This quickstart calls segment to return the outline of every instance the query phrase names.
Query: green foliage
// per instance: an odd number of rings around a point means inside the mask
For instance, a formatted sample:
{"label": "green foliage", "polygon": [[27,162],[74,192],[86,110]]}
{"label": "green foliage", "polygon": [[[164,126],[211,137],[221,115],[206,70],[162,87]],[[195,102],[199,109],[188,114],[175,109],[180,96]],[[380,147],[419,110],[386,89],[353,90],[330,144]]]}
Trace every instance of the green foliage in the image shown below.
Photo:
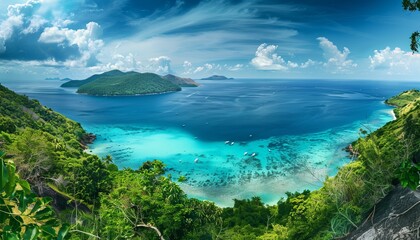
{"label": "green foliage", "polygon": [[305,200],[309,197],[310,193],[309,189],[302,192],[303,193],[295,192],[296,193],[286,192],[287,199],[282,198],[278,201],[277,206],[277,211],[278,209],[277,216],[277,222],[282,223],[280,224],[285,224],[287,223],[287,219],[290,213],[294,207],[293,200],[294,199],[299,197],[304,199]]}
{"label": "green foliage", "polygon": [[110,70],[112,71],[104,72],[106,73],[92,75],[92,76],[84,80],[72,80],[65,83],[61,85],[61,87],[76,88],[100,78],[106,76],[119,76],[124,74],[124,73],[118,70]]}
{"label": "green foliage", "polygon": [[227,225],[231,227],[236,226],[243,226],[250,225],[251,227],[255,227],[266,226],[267,220],[270,216],[270,212],[268,208],[266,208],[260,197],[252,197],[254,198],[242,200],[234,199],[234,208],[227,208],[223,209],[223,216]]}
{"label": "green foliage", "polygon": [[159,93],[170,92],[175,91],[179,91],[182,89],[179,86],[164,78],[156,74],[150,73],[145,73],[129,72],[116,75],[102,75],[98,77],[94,80],[84,84],[80,86],[77,92],[92,95],[135,95]]}
{"label": "green foliage", "polygon": [[[404,10],[413,11],[420,11],[420,1],[418,0],[402,0],[402,3]],[[418,31],[414,31],[410,37],[411,43],[410,42],[410,47],[413,52],[418,52],[419,42],[420,34]]]}
{"label": "green foliage", "polygon": [[413,190],[416,190],[420,184],[420,165],[412,163],[410,160],[405,160],[407,161],[402,162],[400,167],[398,170],[398,177],[403,187],[408,187]]}
{"label": "green foliage", "polygon": [[397,96],[391,97],[384,102],[390,105],[398,107],[394,109],[394,111],[397,117],[400,115],[400,110],[401,110],[408,105],[410,105],[415,104],[419,99],[420,101],[420,91],[415,89],[411,90],[405,91]]}
{"label": "green foliage", "polygon": [[[162,162],[156,160],[144,163],[140,169],[136,171],[125,169],[117,173],[114,180],[114,186],[110,194],[104,195],[101,199],[100,217],[102,221],[102,232],[106,238],[133,239],[153,239],[157,237],[156,232],[150,227],[157,227],[166,239],[192,239],[188,237],[195,236],[206,235],[211,229],[210,223],[216,223],[218,219],[219,210],[213,203],[198,201],[194,199],[188,199],[184,192],[173,182],[169,178],[164,176],[164,166]],[[209,231],[202,232],[207,227]]]}
{"label": "green foliage", "polygon": [[67,187],[67,192],[73,192],[74,196],[85,201],[86,202],[95,206],[98,206],[100,201],[99,195],[101,193],[108,194],[112,186],[112,179],[106,163],[101,160],[96,156],[89,156],[83,160],[80,166],[75,166],[71,171],[75,174],[69,179],[70,183]]}
{"label": "green foliage", "polygon": [[14,133],[16,131],[16,127],[13,121],[10,117],[0,116],[0,132],[2,131],[8,133]]}
{"label": "green foliage", "polygon": [[12,156],[19,168],[19,173],[23,178],[36,185],[40,183],[44,177],[48,177],[48,172],[55,168],[54,153],[54,147],[51,142],[53,138],[50,134],[42,131],[29,128],[24,128],[20,134],[16,136],[12,145],[8,147],[8,151]]}
{"label": "green foliage", "polygon": [[24,180],[20,179],[16,173],[16,168],[12,162],[5,162],[2,157],[3,153],[0,152],[0,234],[0,238],[5,240],[12,239],[66,239],[69,235],[69,225],[65,224],[61,225],[59,221],[55,218],[55,214],[53,210],[49,205],[51,199],[47,198],[40,198],[35,196],[31,191],[29,184]]}

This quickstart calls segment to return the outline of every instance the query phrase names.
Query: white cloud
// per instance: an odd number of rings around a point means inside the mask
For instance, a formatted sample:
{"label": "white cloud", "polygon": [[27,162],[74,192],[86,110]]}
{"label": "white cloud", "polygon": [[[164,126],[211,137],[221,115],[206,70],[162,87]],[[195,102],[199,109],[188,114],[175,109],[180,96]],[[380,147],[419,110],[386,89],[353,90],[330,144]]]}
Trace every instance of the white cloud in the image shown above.
{"label": "white cloud", "polygon": [[20,16],[18,15],[25,16],[32,16],[36,10],[40,8],[41,4],[41,1],[33,0],[29,0],[28,2],[20,4],[9,5],[7,11],[8,9],[8,13],[7,14],[9,17],[14,16]]}
{"label": "white cloud", "polygon": [[287,64],[288,67],[291,68],[295,68],[299,67],[299,64],[298,64],[294,62],[288,61]]}
{"label": "white cloud", "polygon": [[162,56],[158,57],[149,59],[149,64],[150,65],[146,66],[146,70],[154,72],[160,74],[165,74],[170,73],[172,72],[171,67],[171,60],[169,57],[165,56]]}
{"label": "white cloud", "polygon": [[[7,19],[6,19],[0,23],[0,53],[6,52],[6,41],[11,38],[16,28],[20,28],[24,25],[24,21],[31,17],[36,10],[40,8],[41,3],[42,2],[38,1],[31,0],[25,3],[19,4],[9,5],[7,9]],[[34,22],[30,21],[30,29],[28,26],[28,31],[35,29],[41,22],[34,18]],[[40,16],[36,17],[37,18]]]}
{"label": "white cloud", "polygon": [[386,70],[388,74],[396,74],[401,75],[411,73],[420,73],[420,54],[414,54],[410,52],[406,52],[401,49],[397,47],[392,50],[389,46],[384,49],[380,50],[374,50],[374,56],[369,56],[370,64],[370,68],[374,70]]}
{"label": "white cloud", "polygon": [[230,71],[238,71],[243,69],[244,65],[242,64],[237,64],[233,66],[231,66],[225,65],[226,68]]}
{"label": "white cloud", "polygon": [[321,63],[311,60],[313,59],[308,59],[306,62],[301,64],[300,67],[301,68],[306,69],[304,68],[308,68],[314,66],[318,64],[319,64]]}
{"label": "white cloud", "polygon": [[192,67],[192,63],[188,61],[184,61],[183,66],[185,68],[191,68]]}
{"label": "white cloud", "polygon": [[201,72],[205,69],[203,66],[200,66],[196,68],[193,72],[195,74]]}
{"label": "white cloud", "polygon": [[320,41],[319,42],[321,48],[324,52],[323,54],[325,59],[328,61],[324,63],[325,67],[333,73],[344,72],[349,72],[357,66],[352,60],[347,59],[348,55],[350,54],[350,50],[348,48],[344,47],[343,51],[339,50],[336,45],[335,45],[325,37],[320,37],[316,39]]}
{"label": "white cloud", "polygon": [[6,51],[6,46],[5,44],[8,39],[10,39],[13,33],[15,28],[20,26],[23,25],[23,17],[21,16],[10,16],[0,24],[0,53],[2,53]]}
{"label": "white cloud", "polygon": [[213,74],[220,74],[225,71],[237,71],[241,70],[244,66],[243,64],[230,65],[226,64],[222,65],[213,63],[206,63],[202,65],[196,66],[195,66],[190,62],[185,60],[183,66],[184,70],[182,74],[183,75],[192,75],[200,73]]}
{"label": "white cloud", "polygon": [[86,25],[86,29],[81,29],[75,30],[67,28],[61,28],[56,26],[45,28],[39,37],[38,41],[42,43],[55,44],[63,44],[68,46],[77,45],[81,55],[80,59],[66,61],[65,65],[73,67],[76,66],[91,66],[96,64],[96,56],[100,51],[104,45],[103,40],[99,39],[102,33],[102,30],[99,24],[95,22],[90,22]]}
{"label": "white cloud", "polygon": [[49,27],[44,29],[38,40],[39,42],[46,43],[60,43],[64,42],[67,38],[66,33],[74,30],[66,29],[68,28],[62,29],[59,28],[55,26],[53,27]]}
{"label": "white cloud", "polygon": [[137,60],[135,56],[131,53],[125,55],[118,54],[114,54],[109,62],[105,64],[101,64],[97,66],[90,67],[90,70],[94,72],[104,72],[116,69],[123,71],[141,71],[143,67],[142,66],[142,62]]}
{"label": "white cloud", "polygon": [[[266,43],[262,43],[257,49],[255,53],[255,57],[251,60],[251,64],[255,67],[260,70],[287,70],[288,68],[287,64],[281,56],[280,56],[276,53],[278,46],[276,45],[267,45]],[[294,63],[290,63],[291,66]]]}
{"label": "white cloud", "polygon": [[34,15],[30,21],[30,22],[29,26],[22,31],[23,34],[31,34],[36,32],[44,25],[49,22],[47,20],[38,15]]}

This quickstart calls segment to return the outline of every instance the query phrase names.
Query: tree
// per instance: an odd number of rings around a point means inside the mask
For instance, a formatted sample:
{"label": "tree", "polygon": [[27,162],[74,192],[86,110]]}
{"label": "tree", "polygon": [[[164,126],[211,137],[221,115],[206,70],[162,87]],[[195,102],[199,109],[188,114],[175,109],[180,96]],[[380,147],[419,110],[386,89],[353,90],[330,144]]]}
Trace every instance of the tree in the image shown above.
{"label": "tree", "polygon": [[0,117],[0,132],[3,131],[9,133],[14,133],[16,131],[16,127],[13,121],[10,117]]}
{"label": "tree", "polygon": [[68,192],[74,192],[75,196],[86,201],[86,202],[95,206],[99,204],[100,200],[99,196],[101,192],[102,193],[108,194],[112,186],[111,184],[112,180],[110,174],[110,172],[107,168],[107,164],[94,155],[90,155],[85,159],[83,160],[81,165],[74,168],[74,178],[69,180],[71,180],[71,184],[68,188]]}
{"label": "tree", "polygon": [[[101,232],[102,236],[111,239],[208,239],[208,233],[199,230],[206,229],[209,224],[217,222],[220,212],[216,206],[212,203],[188,198],[181,188],[168,177],[164,175],[164,164],[157,160],[145,162],[139,170],[135,171],[130,169],[126,169],[118,172],[113,181],[114,185],[112,191],[107,195],[102,195],[100,213],[101,222],[103,227]],[[205,235],[207,238],[200,238]]]}
{"label": "tree", "polygon": [[[404,10],[413,11],[420,11],[420,0],[402,0],[402,2]],[[418,31],[414,31],[410,37],[411,42],[410,47],[413,52],[418,52],[419,42],[420,38],[420,34]]]}
{"label": "tree", "polygon": [[4,154],[0,151],[0,239],[26,239],[30,240],[37,239],[66,239],[69,234],[69,225],[65,224],[61,225],[49,203],[52,199],[37,197],[32,193],[28,182],[20,178],[16,173],[16,168],[12,161],[5,162],[2,157]]}
{"label": "tree", "polygon": [[42,186],[43,178],[47,177],[47,173],[54,169],[55,165],[54,147],[52,143],[53,137],[47,133],[29,128],[25,128],[16,138],[12,145],[8,148],[8,153],[12,155],[18,167],[19,173],[22,178],[29,181],[32,184],[36,186],[38,191],[42,191]]}

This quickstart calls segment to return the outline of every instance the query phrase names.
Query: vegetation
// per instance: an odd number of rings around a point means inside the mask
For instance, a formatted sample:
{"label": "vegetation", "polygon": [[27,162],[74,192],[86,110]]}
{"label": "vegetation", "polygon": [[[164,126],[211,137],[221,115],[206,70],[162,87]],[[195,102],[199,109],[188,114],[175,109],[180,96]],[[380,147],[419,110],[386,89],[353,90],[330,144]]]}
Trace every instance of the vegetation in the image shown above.
{"label": "vegetation", "polygon": [[[386,100],[385,103],[396,107],[394,110],[395,115],[398,117],[400,112],[400,110],[404,109],[405,106],[410,104],[414,105],[420,98],[420,91],[418,90],[407,90],[409,91],[405,91],[399,95]],[[409,110],[412,108],[405,108],[405,110]]]}
{"label": "vegetation", "polygon": [[61,85],[61,87],[70,88],[76,88],[80,87],[85,84],[89,83],[98,79],[102,77],[109,76],[120,76],[124,74],[124,73],[118,70],[113,70],[100,74],[96,74],[84,80],[71,80]]}
{"label": "vegetation", "polygon": [[41,198],[37,197],[32,193],[28,182],[20,178],[16,173],[16,166],[11,162],[5,162],[3,158],[4,153],[0,151],[0,238],[9,240],[26,239],[30,240],[39,238],[44,239],[64,239],[68,234],[69,228],[69,224],[62,224],[55,218],[55,214],[49,203],[52,200],[48,198]]}
{"label": "vegetation", "polygon": [[[362,130],[360,139],[353,143],[352,153],[355,160],[340,169],[336,176],[327,179],[320,190],[289,193],[274,206],[265,205],[259,197],[243,200],[235,199],[233,207],[221,208],[210,202],[189,198],[165,171],[165,165],[159,161],[146,162],[137,170],[128,169],[118,170],[110,157],[100,159],[83,151],[87,133],[76,123],[24,96],[20,96],[0,85],[0,147],[8,154],[1,154],[0,215],[0,239],[65,239],[177,239],[256,239],[260,240],[279,239],[329,239],[345,235],[364,221],[369,215],[373,206],[393,188],[392,183],[397,182],[414,189],[419,186],[419,164],[413,161],[420,153],[420,96],[417,90],[409,90],[386,102],[397,106],[398,118],[372,133]],[[55,215],[50,204],[56,209]]]}
{"label": "vegetation", "polygon": [[[420,11],[420,0],[402,0],[402,2],[404,10],[413,11]],[[410,37],[411,42],[410,47],[413,52],[418,52],[419,42],[420,38],[420,34],[418,31],[414,31]]]}
{"label": "vegetation", "polygon": [[170,92],[176,91],[180,91],[182,89],[180,87],[165,79],[156,74],[150,73],[143,73],[129,72],[121,75],[111,76],[102,76],[93,81],[80,86],[77,92],[92,95],[137,95]]}
{"label": "vegetation", "polygon": [[[69,87],[78,88],[77,92],[92,95],[137,95],[180,91],[182,87],[197,87],[198,85],[195,81],[189,78],[182,78],[169,74],[162,77],[156,74],[150,73],[145,73],[129,72],[125,73],[118,70],[114,70],[99,74],[94,75],[84,80],[72,80],[61,85],[61,87]],[[1,120],[0,122],[0,128],[1,126]]]}

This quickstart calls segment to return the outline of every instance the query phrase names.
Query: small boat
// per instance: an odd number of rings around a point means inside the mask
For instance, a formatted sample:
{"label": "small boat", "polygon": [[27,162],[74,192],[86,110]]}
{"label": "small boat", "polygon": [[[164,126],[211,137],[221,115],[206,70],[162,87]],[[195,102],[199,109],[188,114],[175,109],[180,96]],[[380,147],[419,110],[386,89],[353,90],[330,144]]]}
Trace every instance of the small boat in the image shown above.
{"label": "small boat", "polygon": [[252,137],[254,135],[250,134],[249,137]]}
{"label": "small boat", "polygon": [[225,141],[225,144],[229,144],[231,142],[229,141]]}
{"label": "small boat", "polygon": [[248,154],[248,152],[244,152],[244,156],[247,156]]}
{"label": "small boat", "polygon": [[256,153],[252,153],[251,156],[251,157],[255,157],[256,155]]}
{"label": "small boat", "polygon": [[186,127],[185,123],[184,125],[183,123],[182,127]]}
{"label": "small boat", "polygon": [[198,163],[199,159],[200,158],[197,158],[193,161],[196,163]]}
{"label": "small boat", "polygon": [[271,152],[271,149],[268,149],[269,152]]}
{"label": "small boat", "polygon": [[235,142],[231,142],[231,145],[234,145]]}

